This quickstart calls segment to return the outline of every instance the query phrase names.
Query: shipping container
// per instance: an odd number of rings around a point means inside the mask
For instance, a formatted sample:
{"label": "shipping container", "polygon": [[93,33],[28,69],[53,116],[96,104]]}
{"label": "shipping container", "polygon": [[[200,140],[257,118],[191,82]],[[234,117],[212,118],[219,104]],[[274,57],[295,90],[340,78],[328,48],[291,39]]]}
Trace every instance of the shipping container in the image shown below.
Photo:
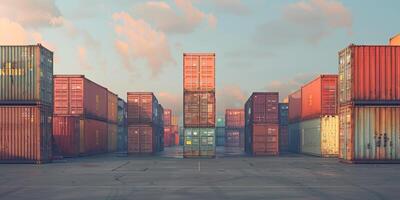
{"label": "shipping container", "polygon": [[302,153],[316,156],[327,157],[337,157],[339,149],[339,119],[337,115],[333,116],[324,116],[319,118],[308,120],[300,122],[301,138],[301,146],[300,148]]}
{"label": "shipping container", "polygon": [[241,143],[240,138],[241,140],[241,136],[243,133],[243,129],[225,129],[225,142],[224,146],[227,147],[240,147]]}
{"label": "shipping container", "polygon": [[80,115],[86,118],[90,118],[100,120],[107,120],[107,116],[108,108],[107,104],[108,100],[107,93],[108,93],[107,89],[95,83],[88,79],[83,75],[54,75],[54,115]]}
{"label": "shipping container", "polygon": [[301,151],[301,144],[300,146],[301,136],[300,123],[298,122],[296,123],[292,123],[288,125],[288,137],[289,147],[289,151],[295,153],[300,153]]}
{"label": "shipping container", "polygon": [[288,122],[291,123],[295,123],[300,121],[301,120],[302,100],[302,91],[300,88],[299,90],[293,93],[288,96],[288,104],[289,108],[288,113]]}
{"label": "shipping container", "polygon": [[215,97],[215,93],[211,92],[184,92],[184,127],[215,127],[216,101]]}
{"label": "shipping container", "polygon": [[183,61],[184,91],[204,91],[208,92],[211,91],[215,91],[215,53],[183,53]]}
{"label": "shipping container", "polygon": [[53,135],[56,145],[60,151],[63,157],[75,157],[79,156],[80,152],[80,117],[74,116],[59,116],[55,115],[53,118]]}
{"label": "shipping container", "polygon": [[118,151],[123,151],[123,152],[127,151],[127,110],[127,106],[125,101],[119,98],[118,99],[118,142],[117,147],[118,145]]}
{"label": "shipping container", "polygon": [[35,45],[19,46],[0,46],[0,104],[6,105],[7,104],[35,104],[39,102],[46,105],[53,106],[53,52],[47,49],[40,44]]}
{"label": "shipping container", "polygon": [[8,106],[0,106],[0,162],[5,163],[45,163],[51,161],[52,155],[52,107],[43,105],[29,106],[16,106],[18,105]]}
{"label": "shipping container", "polygon": [[254,92],[247,101],[245,105],[246,116],[245,117],[246,122],[244,123],[279,123],[278,110],[279,93],[275,92]]}
{"label": "shipping container", "polygon": [[215,157],[215,129],[213,128],[185,128],[184,133],[185,140],[184,145],[183,156],[186,157],[211,157],[211,158]]}
{"label": "shipping container", "polygon": [[174,146],[178,146],[179,144],[179,134],[178,129],[179,131],[178,125],[172,125],[171,127],[173,136],[173,140],[172,145]]}
{"label": "shipping container", "polygon": [[107,102],[108,108],[108,113],[107,118],[108,122],[115,123],[119,122],[118,121],[118,96],[115,94],[109,91],[108,92],[107,96],[108,98],[108,104]]}
{"label": "shipping container", "polygon": [[244,128],[245,123],[244,110],[242,109],[226,109],[225,114],[225,123],[226,128]]}
{"label": "shipping container", "polygon": [[350,45],[350,46],[339,52],[339,103],[344,104],[353,103],[357,105],[370,104],[393,105],[400,104],[400,61],[400,46],[356,45]]}
{"label": "shipping container", "polygon": [[165,126],[169,126],[172,125],[172,110],[170,109],[164,109],[164,124]]}
{"label": "shipping container", "polygon": [[107,148],[108,142],[107,144],[108,136],[108,128],[107,123],[102,121],[86,118],[80,120],[80,155],[91,155],[96,154],[103,153],[107,152]]}
{"label": "shipping container", "polygon": [[391,45],[395,45],[400,46],[400,34],[395,35],[394,37],[390,38],[389,44]]}
{"label": "shipping container", "polygon": [[153,93],[149,92],[128,92],[127,95],[127,117],[128,125],[145,124],[150,124],[154,123],[157,124],[158,115],[159,113],[158,109],[159,107],[157,98],[155,97]]}
{"label": "shipping container", "polygon": [[288,152],[289,150],[289,143],[288,130],[288,126],[284,126],[280,125],[279,130],[279,148],[280,152]]}
{"label": "shipping container", "polygon": [[128,126],[128,154],[153,154],[157,152],[157,139],[155,127],[148,125],[132,125]]}
{"label": "shipping container", "polygon": [[160,103],[158,106],[157,112],[158,111],[157,117],[157,121],[156,128],[157,129],[156,134],[156,139],[157,139],[156,143],[157,151],[163,151],[164,149],[164,109],[162,105]]}
{"label": "shipping container", "polygon": [[180,127],[179,130],[179,145],[182,145],[183,147],[184,143],[184,127]]}
{"label": "shipping container", "polygon": [[108,152],[113,152],[117,151],[117,146],[118,138],[117,134],[118,130],[118,124],[108,123],[108,137],[107,141],[108,145]]}
{"label": "shipping container", "polygon": [[246,126],[245,135],[245,151],[249,154],[255,156],[262,156],[269,155],[274,156],[279,155],[279,124],[253,124]]}
{"label": "shipping container", "polygon": [[302,92],[302,96],[301,100],[302,104],[301,108],[301,119],[304,120],[312,119],[327,115],[337,115],[337,75],[321,75],[317,77],[317,78],[306,84],[301,88]]}
{"label": "shipping container", "polygon": [[215,128],[216,136],[216,146],[224,146],[225,144],[225,127],[217,127]]}
{"label": "shipping container", "polygon": [[339,114],[340,121],[339,134],[340,139],[339,158],[344,161],[355,162],[399,162],[400,158],[400,106],[359,106],[350,105],[340,107]]}
{"label": "shipping container", "polygon": [[172,126],[164,126],[164,147],[168,147],[172,146],[173,143],[175,139],[174,140],[174,136],[172,130]]}
{"label": "shipping container", "polygon": [[282,126],[287,126],[288,124],[288,116],[289,108],[288,103],[279,103],[279,109],[278,107],[279,117],[279,124]]}

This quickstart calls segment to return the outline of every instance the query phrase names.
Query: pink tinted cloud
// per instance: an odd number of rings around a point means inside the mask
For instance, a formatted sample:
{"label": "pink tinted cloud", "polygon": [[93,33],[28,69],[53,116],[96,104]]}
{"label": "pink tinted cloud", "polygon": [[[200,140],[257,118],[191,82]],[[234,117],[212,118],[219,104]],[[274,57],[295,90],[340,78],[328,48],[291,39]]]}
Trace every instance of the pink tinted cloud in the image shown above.
{"label": "pink tinted cloud", "polygon": [[145,61],[150,70],[153,77],[158,75],[163,68],[170,64],[175,62],[172,57],[169,42],[165,34],[162,32],[154,30],[150,25],[143,20],[134,18],[124,12],[114,13],[113,18],[115,23],[114,28],[117,37],[115,41],[115,47],[121,57],[126,68],[130,70],[134,70],[134,64],[138,61]]}
{"label": "pink tinted cloud", "polygon": [[84,47],[81,46],[77,48],[78,58],[79,65],[80,65],[82,69],[87,70],[93,69],[91,68],[93,67],[89,64],[87,54],[87,49]]}
{"label": "pink tinted cloud", "polygon": [[156,95],[158,99],[160,104],[162,104],[164,108],[168,108],[172,109],[173,113],[181,118],[183,113],[183,106],[182,95],[179,95],[168,92],[162,91],[164,92],[160,92],[157,94]]}
{"label": "pink tinted cloud", "polygon": [[315,75],[314,73],[310,73],[308,74],[299,74],[288,80],[274,80],[269,82],[265,87],[267,91],[275,92],[279,92],[280,99],[282,100],[286,98],[289,94],[300,89],[302,85],[303,85],[312,79]]}
{"label": "pink tinted cloud", "polygon": [[219,116],[224,115],[225,111],[225,109],[230,108],[243,108],[244,104],[248,97],[248,93],[243,90],[240,86],[236,85],[227,85],[220,88],[217,88],[217,112]]}
{"label": "pink tinted cloud", "polygon": [[216,7],[223,12],[227,12],[236,15],[248,15],[250,12],[250,10],[242,1],[238,0],[212,0]]}

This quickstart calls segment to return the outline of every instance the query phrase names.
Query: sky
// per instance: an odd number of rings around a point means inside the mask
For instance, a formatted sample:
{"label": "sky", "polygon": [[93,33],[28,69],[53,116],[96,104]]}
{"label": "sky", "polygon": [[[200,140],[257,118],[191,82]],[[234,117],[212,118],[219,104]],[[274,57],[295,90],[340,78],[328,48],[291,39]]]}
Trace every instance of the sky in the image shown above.
{"label": "sky", "polygon": [[184,52],[216,52],[216,94],[218,115],[223,115],[225,108],[241,108],[253,91],[279,91],[281,100],[318,75],[337,73],[338,61],[337,52],[350,44],[387,44],[390,37],[400,32],[398,24],[400,1],[394,0],[348,0],[344,1],[334,0],[173,0],[159,1],[129,0],[1,0],[0,4],[0,44],[4,45],[41,43],[54,52],[54,74],[83,74],[88,78],[106,87],[125,100],[127,91],[153,91],[164,108],[172,108],[175,114],[181,115],[183,90],[182,81],[182,56]]}

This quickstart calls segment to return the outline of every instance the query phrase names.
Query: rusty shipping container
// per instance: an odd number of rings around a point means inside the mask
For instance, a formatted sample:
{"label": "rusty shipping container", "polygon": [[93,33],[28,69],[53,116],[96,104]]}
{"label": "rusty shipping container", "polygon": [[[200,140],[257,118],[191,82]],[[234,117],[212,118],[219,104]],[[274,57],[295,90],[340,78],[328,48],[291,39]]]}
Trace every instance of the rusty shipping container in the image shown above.
{"label": "rusty shipping container", "polygon": [[339,135],[340,139],[339,146],[339,157],[342,161],[349,162],[359,163],[368,162],[394,162],[398,163],[400,159],[400,106],[359,106],[349,105],[340,107],[339,114],[340,121],[339,130]]}
{"label": "rusty shipping container", "polygon": [[53,105],[53,52],[47,49],[40,44],[35,45],[19,46],[0,46],[0,104],[8,105],[15,104],[34,104],[38,103],[47,105]]}
{"label": "rusty shipping container", "polygon": [[215,156],[215,129],[213,128],[185,128],[184,131],[184,140],[183,157],[189,158],[192,157],[199,157],[214,158]]}
{"label": "rusty shipping container", "polygon": [[158,116],[159,112],[158,110],[159,106],[157,98],[156,98],[152,92],[128,92],[127,95],[127,118],[128,126],[130,125],[143,124],[150,124],[154,123],[157,124],[158,122],[159,117]]}
{"label": "rusty shipping container", "polygon": [[211,91],[215,91],[215,53],[183,53],[183,63],[184,91],[204,91],[208,92]]}
{"label": "rusty shipping container", "polygon": [[245,135],[245,152],[254,156],[275,156],[279,155],[279,124],[254,124],[246,126]]}
{"label": "rusty shipping container", "polygon": [[245,123],[244,110],[242,109],[226,109],[225,112],[225,127],[228,128],[244,128]]}
{"label": "rusty shipping container", "polygon": [[278,124],[279,122],[278,105],[279,97],[279,93],[275,92],[254,92],[247,101],[245,105],[245,112],[246,110],[245,117],[246,123],[252,124],[253,123],[274,123]]}
{"label": "rusty shipping container", "polygon": [[132,125],[128,126],[128,154],[152,154],[157,152],[157,146],[156,141],[157,139],[154,127],[149,125]]}
{"label": "rusty shipping container", "polygon": [[127,107],[126,103],[123,99],[119,98],[118,99],[118,139],[117,150],[125,152],[127,149]]}
{"label": "rusty shipping container", "polygon": [[107,114],[107,118],[108,122],[113,123],[117,123],[118,121],[118,96],[110,91],[108,91],[107,94],[108,101],[107,102],[107,110],[108,110]]}
{"label": "rusty shipping container", "polygon": [[353,103],[357,105],[370,104],[368,105],[375,104],[387,105],[400,104],[400,50],[400,46],[368,45],[350,45],[350,46],[339,52],[339,103],[344,104]]}
{"label": "rusty shipping container", "polygon": [[331,116],[324,116],[317,118],[300,122],[301,137],[301,153],[317,156],[326,157],[337,157],[339,149],[339,119],[337,115]]}
{"label": "rusty shipping container", "polygon": [[107,119],[108,108],[107,104],[108,100],[107,93],[108,93],[107,89],[88,79],[83,75],[54,75],[54,115],[80,115],[89,118],[106,121]]}
{"label": "rusty shipping container", "polygon": [[52,157],[52,107],[43,105],[30,106],[16,105],[10,106],[0,106],[0,163],[43,163],[50,162]]}
{"label": "rusty shipping container", "polygon": [[118,138],[117,134],[118,130],[118,125],[113,123],[108,123],[107,146],[108,146],[107,151],[109,152],[113,152],[117,151],[117,144]]}
{"label": "rusty shipping container", "polygon": [[288,130],[288,126],[284,126],[280,125],[279,128],[279,151],[282,152],[288,152],[289,150],[289,143]]}
{"label": "rusty shipping container", "polygon": [[337,115],[337,81],[338,75],[321,75],[317,77],[317,78],[306,84],[301,88],[302,97],[301,98],[301,119],[304,120],[312,119],[327,115]]}
{"label": "rusty shipping container", "polygon": [[215,93],[211,92],[184,92],[184,126],[187,127],[215,127],[216,104]]}
{"label": "rusty shipping container", "polygon": [[288,96],[288,104],[289,108],[288,113],[288,122],[291,123],[295,123],[300,121],[301,119],[302,101],[302,91],[300,88],[299,90],[293,93]]}

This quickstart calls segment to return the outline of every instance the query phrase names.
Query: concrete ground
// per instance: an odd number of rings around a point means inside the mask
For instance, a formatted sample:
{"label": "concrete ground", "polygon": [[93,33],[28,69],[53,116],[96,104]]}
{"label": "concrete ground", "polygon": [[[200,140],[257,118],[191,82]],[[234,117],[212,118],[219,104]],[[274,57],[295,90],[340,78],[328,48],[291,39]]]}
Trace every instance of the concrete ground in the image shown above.
{"label": "concrete ground", "polygon": [[84,199],[88,200],[115,199],[183,199],[187,200],[234,199],[362,199],[400,199],[400,165],[388,164],[351,165],[338,163],[336,159],[328,159],[290,154],[279,157],[262,157],[254,158],[243,155],[239,150],[218,148],[218,155],[216,159],[181,159],[181,148],[167,148],[165,152],[155,157],[127,157],[120,154],[103,155],[64,160],[45,165],[9,164],[0,164],[0,199],[57,199]]}

